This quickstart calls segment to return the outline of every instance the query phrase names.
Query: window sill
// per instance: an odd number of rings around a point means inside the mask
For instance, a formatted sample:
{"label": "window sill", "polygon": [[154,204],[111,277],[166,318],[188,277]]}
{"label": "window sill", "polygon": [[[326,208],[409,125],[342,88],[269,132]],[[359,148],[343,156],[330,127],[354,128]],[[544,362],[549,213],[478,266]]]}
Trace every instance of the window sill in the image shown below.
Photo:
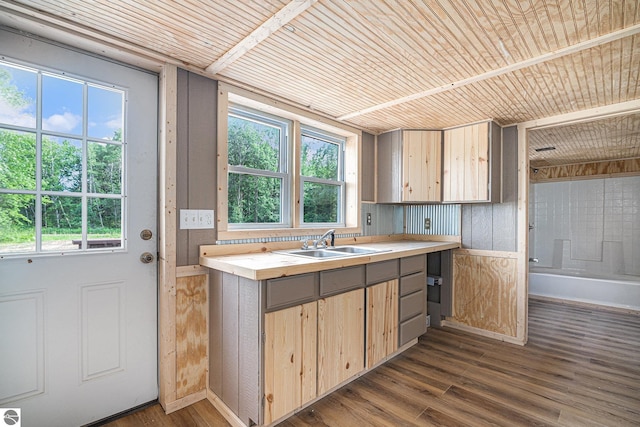
{"label": "window sill", "polygon": [[[300,238],[322,234],[332,227],[328,226],[321,228],[293,228],[271,229],[254,229],[236,230],[218,231],[218,240],[237,240],[244,239],[267,238],[300,237]],[[362,231],[361,227],[344,227],[342,228],[335,228],[336,235],[346,234],[361,233]]]}

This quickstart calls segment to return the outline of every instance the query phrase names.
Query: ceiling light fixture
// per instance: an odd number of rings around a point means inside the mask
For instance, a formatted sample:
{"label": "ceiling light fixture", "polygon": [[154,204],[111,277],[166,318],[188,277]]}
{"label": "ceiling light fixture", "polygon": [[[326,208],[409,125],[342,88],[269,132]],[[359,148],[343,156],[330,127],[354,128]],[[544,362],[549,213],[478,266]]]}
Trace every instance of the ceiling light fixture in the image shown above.
{"label": "ceiling light fixture", "polygon": [[292,33],[294,33],[296,30],[297,29],[293,26],[289,24],[283,26],[284,29]]}
{"label": "ceiling light fixture", "polygon": [[549,151],[554,150],[557,148],[553,146],[549,146],[549,147],[538,148],[534,150],[537,152]]}

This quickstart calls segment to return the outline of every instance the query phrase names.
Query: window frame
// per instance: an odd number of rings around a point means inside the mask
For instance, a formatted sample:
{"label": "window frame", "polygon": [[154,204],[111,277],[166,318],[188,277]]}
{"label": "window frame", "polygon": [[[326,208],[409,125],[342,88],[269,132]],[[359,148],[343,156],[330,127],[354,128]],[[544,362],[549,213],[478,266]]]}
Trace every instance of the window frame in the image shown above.
{"label": "window frame", "polygon": [[[299,171],[300,189],[300,211],[299,213],[301,226],[309,227],[313,226],[336,227],[345,227],[344,217],[345,205],[345,191],[344,170],[344,157],[346,138],[305,125],[300,125],[300,146],[302,146],[302,138],[306,135],[311,137],[329,143],[338,145],[338,172],[336,180],[305,176]],[[339,188],[338,194],[337,221],[324,223],[304,222],[304,184],[308,182],[312,183],[335,186]],[[300,159],[301,167],[303,161]]]}
{"label": "window frame", "polygon": [[290,121],[278,117],[270,114],[260,112],[240,105],[230,104],[228,108],[227,119],[228,124],[228,117],[233,116],[250,121],[276,127],[280,129],[280,146],[279,171],[275,172],[266,170],[228,164],[228,174],[248,175],[260,177],[276,178],[281,180],[280,222],[276,223],[227,223],[230,230],[258,229],[267,228],[285,228],[291,226],[290,202],[291,174],[289,147],[291,125]]}
{"label": "window frame", "polygon": [[[360,196],[361,145],[362,131],[345,124],[314,113],[302,108],[293,106],[247,89],[241,88],[219,81],[217,96],[217,196],[216,228],[218,241],[233,241],[243,239],[257,239],[284,238],[288,240],[322,234],[329,228],[335,228],[338,234],[362,233],[360,213],[361,209]],[[231,228],[228,223],[228,179],[229,175],[228,154],[228,114],[230,106],[237,106],[291,121],[289,161],[291,169],[290,200],[289,204],[291,223],[289,227],[253,228]],[[320,224],[316,223],[305,224],[301,217],[301,181],[300,176],[301,130],[303,126],[318,130],[323,134],[332,134],[345,139],[343,155],[343,177],[344,183],[343,200],[343,217],[341,223]]]}

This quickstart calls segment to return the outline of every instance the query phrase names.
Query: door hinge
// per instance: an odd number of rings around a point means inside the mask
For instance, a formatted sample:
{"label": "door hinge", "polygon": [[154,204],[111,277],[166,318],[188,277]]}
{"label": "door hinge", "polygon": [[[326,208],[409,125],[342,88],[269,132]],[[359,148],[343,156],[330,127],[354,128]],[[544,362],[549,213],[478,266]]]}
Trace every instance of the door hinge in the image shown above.
{"label": "door hinge", "polygon": [[262,344],[264,345],[266,342],[266,333],[264,332],[262,332]]}

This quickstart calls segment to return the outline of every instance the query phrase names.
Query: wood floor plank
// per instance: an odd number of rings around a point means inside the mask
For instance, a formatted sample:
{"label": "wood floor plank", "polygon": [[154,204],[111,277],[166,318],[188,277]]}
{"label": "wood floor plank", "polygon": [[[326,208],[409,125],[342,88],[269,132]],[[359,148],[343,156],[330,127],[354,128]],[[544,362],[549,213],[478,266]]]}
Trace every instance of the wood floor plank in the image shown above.
{"label": "wood floor plank", "polygon": [[[586,426],[640,426],[640,315],[555,302],[531,299],[529,303],[529,343],[525,346],[518,346],[447,328],[430,328],[415,346],[353,382],[311,405],[278,425],[282,427],[423,426]],[[154,426],[228,426],[208,402],[203,401],[167,416],[158,405],[113,422],[111,427]]]}

